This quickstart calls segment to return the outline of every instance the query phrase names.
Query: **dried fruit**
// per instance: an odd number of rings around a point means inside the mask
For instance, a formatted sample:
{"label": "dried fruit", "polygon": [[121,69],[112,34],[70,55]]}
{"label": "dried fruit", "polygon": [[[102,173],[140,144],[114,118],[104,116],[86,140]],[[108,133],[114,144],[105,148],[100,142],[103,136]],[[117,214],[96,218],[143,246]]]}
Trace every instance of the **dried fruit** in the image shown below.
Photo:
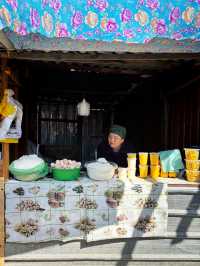
{"label": "dried fruit", "polygon": [[153,199],[150,197],[143,199],[142,198],[137,201],[136,203],[139,208],[156,208],[158,205],[157,201]]}
{"label": "dried fruit", "polygon": [[85,232],[83,233],[88,233],[93,230],[96,229],[96,225],[94,219],[93,221],[88,219],[88,218],[85,219],[80,220],[80,222],[75,225],[75,228],[80,230],[81,231]]}
{"label": "dried fruit", "polygon": [[60,216],[59,219],[61,223],[69,222],[69,218],[68,217],[63,215],[64,216]]}
{"label": "dried fruit", "polygon": [[77,206],[80,208],[91,209],[97,209],[97,204],[96,202],[89,199],[83,198],[81,200],[77,202]]}
{"label": "dried fruit", "polygon": [[68,236],[69,234],[69,233],[66,229],[60,228],[59,230],[59,234],[64,237]]}
{"label": "dried fruit", "polygon": [[14,191],[13,189],[13,193],[14,193],[20,196],[23,196],[25,193],[24,189],[21,187],[16,188]]}
{"label": "dried fruit", "polygon": [[74,191],[76,191],[74,192],[81,194],[79,193],[83,193],[83,186],[81,185],[79,186],[77,186],[72,189]]}
{"label": "dried fruit", "polygon": [[141,219],[136,223],[135,228],[140,231],[144,232],[144,233],[153,231],[156,226],[155,219],[155,218],[150,217],[146,217],[142,219]]}
{"label": "dried fruit", "polygon": [[54,191],[50,191],[47,193],[48,199],[48,204],[53,208],[57,208],[62,207],[64,206],[65,192],[58,192]]}
{"label": "dried fruit", "polygon": [[119,227],[116,229],[116,231],[119,236],[123,236],[127,234],[127,230],[125,228]]}
{"label": "dried fruit", "polygon": [[37,204],[39,203],[32,201],[34,200],[23,200],[18,204],[16,205],[16,209],[20,211],[32,211],[36,210],[39,211],[43,211],[46,210],[42,208],[41,209],[40,204]]}
{"label": "dried fruit", "polygon": [[24,222],[20,224],[17,224],[15,227],[15,231],[18,232],[27,237],[31,237],[30,236],[35,234],[38,230],[38,223],[37,225],[38,221],[36,220],[30,219],[26,222]]}

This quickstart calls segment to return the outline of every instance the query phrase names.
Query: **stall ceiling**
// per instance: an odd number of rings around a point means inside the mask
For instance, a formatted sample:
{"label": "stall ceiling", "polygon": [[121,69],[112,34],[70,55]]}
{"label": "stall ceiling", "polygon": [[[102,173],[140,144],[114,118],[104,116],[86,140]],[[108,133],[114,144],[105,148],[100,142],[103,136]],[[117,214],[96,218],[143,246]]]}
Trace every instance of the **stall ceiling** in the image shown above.
{"label": "stall ceiling", "polygon": [[47,53],[43,52],[35,52],[28,51],[24,52],[17,52],[11,53],[9,64],[18,71],[22,85],[28,92],[33,91],[42,94],[66,96],[72,95],[77,99],[85,96],[91,98],[97,97],[112,103],[116,98],[117,100],[131,94],[146,94],[154,92],[167,94],[180,89],[188,84],[198,81],[199,78],[200,60],[196,54],[154,54],[104,53],[86,52],[88,53],[72,52],[68,53],[52,52]]}

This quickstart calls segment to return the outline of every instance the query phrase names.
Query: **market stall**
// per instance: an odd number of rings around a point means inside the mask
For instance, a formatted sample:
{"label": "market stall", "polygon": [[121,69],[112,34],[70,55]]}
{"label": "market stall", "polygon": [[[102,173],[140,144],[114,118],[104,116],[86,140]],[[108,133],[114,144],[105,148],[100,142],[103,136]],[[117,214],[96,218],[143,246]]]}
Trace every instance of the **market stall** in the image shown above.
{"label": "market stall", "polygon": [[[45,169],[46,165],[43,160],[34,155],[24,156],[11,163],[9,169],[17,180],[11,180],[6,183],[6,238],[8,242],[16,242],[21,243],[51,241],[56,240],[83,239],[87,241],[94,241],[106,239],[142,237],[168,237],[168,200],[167,196],[169,177],[174,178],[181,174],[180,170],[184,168],[179,150],[172,150],[158,153],[138,153],[139,164],[136,164],[136,154],[130,153],[127,158],[129,168],[121,168],[102,159],[86,164],[87,172],[80,174],[80,163],[65,159],[51,163],[51,173],[49,177],[43,180],[39,180],[48,174]],[[199,181],[199,149],[185,149],[187,167],[186,177],[190,182]]]}
{"label": "market stall", "polygon": [[[200,126],[199,117],[199,39],[200,17],[199,1],[136,1],[92,1],[48,1],[27,1],[22,4],[17,1],[2,1],[0,8],[0,35],[2,66],[0,99],[3,103],[0,109],[1,119],[0,137],[2,144],[2,157],[0,163],[0,198],[2,203],[0,213],[0,256],[3,265],[4,255],[4,237],[12,248],[12,243],[36,243],[57,240],[83,239],[89,242],[100,240],[130,238],[133,242],[138,238],[159,240],[156,252],[166,253],[165,246],[161,252],[159,248],[164,243],[164,239],[174,238],[171,244],[184,238],[189,240],[181,255],[190,249],[194,254],[199,244],[190,240],[199,237],[199,135]],[[127,127],[129,138],[135,145],[127,159],[129,167],[118,167],[94,180],[89,169],[84,169],[85,162],[96,159],[98,146],[107,130],[115,121]],[[28,167],[18,169],[12,164],[23,155],[36,154],[43,160],[39,168]],[[81,161],[81,166],[67,169],[68,174],[63,176],[63,164],[54,162],[59,159]],[[22,139],[20,129],[22,110],[16,99],[23,105],[24,110]],[[20,74],[21,85],[17,82],[13,72]],[[13,122],[17,122],[13,133]],[[4,223],[7,231],[4,235]]]}

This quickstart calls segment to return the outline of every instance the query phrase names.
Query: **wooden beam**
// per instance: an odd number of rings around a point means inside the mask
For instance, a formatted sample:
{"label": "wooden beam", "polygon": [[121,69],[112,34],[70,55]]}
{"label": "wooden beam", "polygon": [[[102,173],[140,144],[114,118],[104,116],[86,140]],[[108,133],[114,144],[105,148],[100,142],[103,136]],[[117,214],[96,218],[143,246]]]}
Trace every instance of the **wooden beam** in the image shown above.
{"label": "wooden beam", "polygon": [[200,75],[198,75],[198,76],[190,80],[182,85],[179,86],[172,91],[171,91],[166,95],[169,96],[177,93],[183,89],[185,89],[185,88],[190,86],[196,82],[198,82],[200,79]]}
{"label": "wooden beam", "polygon": [[6,52],[2,52],[0,55],[1,58],[8,58],[22,60],[40,61],[44,61],[49,62],[49,61],[62,62],[79,62],[86,63],[106,61],[121,61],[125,60],[126,62],[145,61],[156,61],[154,60],[163,61],[167,61],[172,60],[170,61],[183,60],[190,60],[194,59],[199,60],[199,53],[119,53],[113,53],[109,52],[105,53],[91,52],[84,53],[66,52],[67,53],[61,52],[57,52],[53,51],[49,52],[39,51],[34,50],[32,51],[14,50],[16,51],[11,51],[8,55]]}

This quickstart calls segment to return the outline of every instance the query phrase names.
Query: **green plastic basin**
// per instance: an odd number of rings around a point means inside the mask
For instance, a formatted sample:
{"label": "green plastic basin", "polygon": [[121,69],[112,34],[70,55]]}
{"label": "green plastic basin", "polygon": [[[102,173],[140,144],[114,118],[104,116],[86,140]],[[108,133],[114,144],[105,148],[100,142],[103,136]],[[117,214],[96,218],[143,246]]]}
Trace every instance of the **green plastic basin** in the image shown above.
{"label": "green plastic basin", "polygon": [[62,181],[68,181],[77,180],[80,176],[80,168],[68,169],[62,169],[52,168],[52,174],[54,179]]}

